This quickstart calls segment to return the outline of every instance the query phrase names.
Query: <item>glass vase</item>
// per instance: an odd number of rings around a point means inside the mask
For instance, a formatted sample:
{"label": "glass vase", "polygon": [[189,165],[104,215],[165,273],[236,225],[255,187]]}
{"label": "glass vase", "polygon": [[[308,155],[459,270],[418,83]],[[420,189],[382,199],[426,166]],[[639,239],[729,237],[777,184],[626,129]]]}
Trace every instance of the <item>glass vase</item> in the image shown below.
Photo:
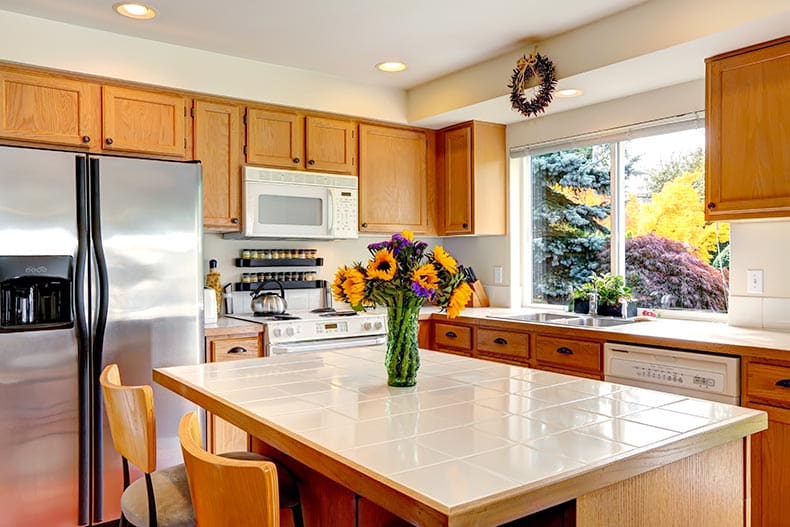
{"label": "glass vase", "polygon": [[388,331],[387,350],[385,358],[385,365],[388,375],[388,385],[396,387],[408,387],[416,385],[416,377],[420,364],[418,345],[419,315],[422,298],[406,298],[397,300],[394,304],[388,306]]}

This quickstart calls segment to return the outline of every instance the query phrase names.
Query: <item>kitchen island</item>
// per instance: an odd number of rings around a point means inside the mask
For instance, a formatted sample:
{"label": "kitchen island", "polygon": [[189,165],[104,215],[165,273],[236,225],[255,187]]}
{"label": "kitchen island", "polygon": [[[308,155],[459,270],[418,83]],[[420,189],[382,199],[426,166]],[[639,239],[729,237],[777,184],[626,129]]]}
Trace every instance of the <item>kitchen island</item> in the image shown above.
{"label": "kitchen island", "polygon": [[748,512],[748,474],[744,465],[749,435],[766,428],[766,413],[686,397],[424,350],[416,388],[387,388],[381,348],[356,348],[312,353],[294,354],[232,362],[154,369],[154,380],[252,434],[254,447],[282,461],[299,475],[307,525],[497,525],[524,518],[519,525],[530,525],[529,515],[545,510],[556,511],[556,526],[742,525]]}

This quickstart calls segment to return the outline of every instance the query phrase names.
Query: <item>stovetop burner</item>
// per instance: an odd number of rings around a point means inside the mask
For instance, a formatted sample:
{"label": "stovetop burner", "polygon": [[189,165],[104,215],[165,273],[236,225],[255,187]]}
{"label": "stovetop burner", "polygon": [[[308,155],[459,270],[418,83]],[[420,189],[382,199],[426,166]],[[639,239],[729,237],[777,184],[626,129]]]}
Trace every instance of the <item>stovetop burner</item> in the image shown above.
{"label": "stovetop burner", "polygon": [[262,320],[299,320],[300,317],[287,313],[279,314],[257,313],[257,312],[252,314],[255,318],[259,318]]}
{"label": "stovetop burner", "polygon": [[337,311],[327,312],[318,316],[322,317],[335,317],[356,316],[358,312],[351,310],[349,311]]}

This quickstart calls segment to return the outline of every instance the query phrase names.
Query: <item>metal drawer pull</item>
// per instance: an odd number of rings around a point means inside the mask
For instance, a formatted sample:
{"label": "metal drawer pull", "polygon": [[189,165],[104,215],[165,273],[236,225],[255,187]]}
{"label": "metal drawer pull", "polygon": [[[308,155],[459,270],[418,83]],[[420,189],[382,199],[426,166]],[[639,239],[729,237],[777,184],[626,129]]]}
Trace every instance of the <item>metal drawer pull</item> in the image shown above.
{"label": "metal drawer pull", "polygon": [[457,338],[457,334],[456,333],[452,331],[449,331],[445,333],[445,336],[451,338]]}
{"label": "metal drawer pull", "polygon": [[573,354],[573,350],[567,347],[560,347],[555,351],[558,353],[566,355],[571,355]]}
{"label": "metal drawer pull", "polygon": [[790,388],[790,379],[783,379],[776,382],[776,386],[786,388]]}
{"label": "metal drawer pull", "polygon": [[504,345],[508,344],[507,340],[501,337],[497,337],[493,342],[497,344]]}
{"label": "metal drawer pull", "polygon": [[247,349],[243,347],[239,346],[232,348],[228,350],[227,354],[233,354],[246,353]]}

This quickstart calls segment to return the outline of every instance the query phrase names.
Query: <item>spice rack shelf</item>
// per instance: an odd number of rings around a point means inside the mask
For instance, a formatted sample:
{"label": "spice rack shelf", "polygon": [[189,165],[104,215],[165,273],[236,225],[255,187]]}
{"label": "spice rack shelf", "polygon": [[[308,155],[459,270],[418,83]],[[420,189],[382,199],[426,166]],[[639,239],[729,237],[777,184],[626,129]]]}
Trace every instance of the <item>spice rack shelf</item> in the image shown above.
{"label": "spice rack shelf", "polygon": [[[308,281],[285,281],[281,282],[284,289],[320,289],[326,287],[327,284],[325,280],[312,280]],[[234,291],[255,291],[261,283],[259,282],[246,283],[238,282],[234,284]],[[264,290],[279,290],[278,284],[271,282],[264,287]]]}
{"label": "spice rack shelf", "polygon": [[324,262],[324,258],[290,258],[284,259],[280,258],[274,259],[256,259],[236,258],[234,261],[235,266],[240,268],[259,267],[308,267],[323,266]]}

